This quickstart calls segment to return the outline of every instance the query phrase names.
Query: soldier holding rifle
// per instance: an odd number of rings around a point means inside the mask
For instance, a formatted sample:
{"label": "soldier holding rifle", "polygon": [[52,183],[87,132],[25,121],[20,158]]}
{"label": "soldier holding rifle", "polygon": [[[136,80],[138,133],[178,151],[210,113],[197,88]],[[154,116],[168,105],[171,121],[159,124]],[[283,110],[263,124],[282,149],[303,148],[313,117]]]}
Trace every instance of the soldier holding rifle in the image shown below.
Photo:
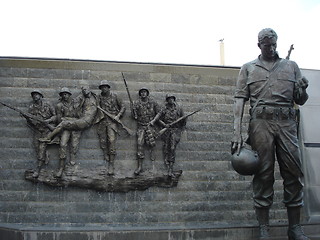
{"label": "soldier holding rifle", "polygon": [[[183,110],[176,102],[176,97],[171,94],[166,94],[166,103],[164,108],[159,112],[155,118],[151,123],[152,125],[158,120],[161,125],[166,129],[161,136],[163,143],[163,148],[164,162],[168,170],[168,176],[170,177],[174,176],[173,171],[173,166],[175,162],[175,154],[176,148],[179,142],[181,137],[182,131],[186,124],[186,118],[182,118],[184,115]],[[179,118],[180,120],[176,122]]]}
{"label": "soldier holding rifle", "polygon": [[41,119],[43,122],[38,121],[33,118],[26,117],[28,124],[36,131],[33,131],[34,135],[33,136],[33,140],[37,155],[38,163],[37,169],[34,172],[33,177],[37,178],[41,169],[44,164],[48,162],[48,156],[46,146],[47,148],[47,143],[41,142],[38,140],[51,132],[52,128],[48,124],[56,122],[56,113],[54,107],[48,102],[43,100],[43,94],[38,90],[32,90],[31,94],[33,101],[28,110],[28,113]]}
{"label": "soldier holding rifle", "polygon": [[51,124],[55,122],[56,118],[55,114],[55,110],[49,102],[43,100],[43,94],[38,90],[32,90],[31,94],[33,101],[29,108],[28,113],[20,110],[14,107],[2,102],[0,102],[3,105],[17,112],[27,120],[28,124],[32,129],[34,134],[33,140],[37,155],[38,163],[37,169],[34,172],[33,177],[37,178],[42,167],[44,163],[47,164],[49,160],[49,157],[46,149],[47,143],[40,142],[39,140],[56,128]]}
{"label": "soldier holding rifle", "polygon": [[104,158],[108,164],[108,175],[114,175],[114,161],[116,154],[116,148],[115,146],[117,137],[118,129],[118,124],[125,111],[125,108],[123,104],[121,99],[114,93],[110,92],[110,85],[107,80],[102,80],[99,87],[101,91],[100,95],[98,95],[98,113],[96,123],[98,123],[98,134],[100,142],[100,146],[103,151]]}
{"label": "soldier holding rifle", "polygon": [[153,149],[156,143],[155,140],[155,130],[152,124],[152,121],[160,110],[158,103],[149,97],[150,91],[146,88],[141,88],[139,91],[139,99],[134,102],[133,103],[132,116],[137,122],[137,156],[138,166],[134,173],[138,176],[142,171],[142,167],[143,161],[145,157],[145,147],[149,148],[150,152],[150,157],[153,162],[155,159],[153,153]]}

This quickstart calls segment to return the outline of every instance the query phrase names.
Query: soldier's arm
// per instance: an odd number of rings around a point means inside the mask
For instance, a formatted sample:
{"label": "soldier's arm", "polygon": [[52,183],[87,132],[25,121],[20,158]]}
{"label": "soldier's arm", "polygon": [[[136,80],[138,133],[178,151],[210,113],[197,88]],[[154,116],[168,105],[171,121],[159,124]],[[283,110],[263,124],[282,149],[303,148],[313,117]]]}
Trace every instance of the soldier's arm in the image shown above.
{"label": "soldier's arm", "polygon": [[233,138],[231,142],[231,152],[232,154],[236,152],[236,151],[240,151],[243,141],[242,139],[241,130],[242,120],[244,111],[245,99],[243,98],[237,98],[235,99],[234,108],[234,129]]}
{"label": "soldier's arm", "polygon": [[123,115],[126,109],[123,103],[122,99],[121,99],[116,96],[118,106],[120,110],[116,117],[116,118],[120,119]]}
{"label": "soldier's arm", "polygon": [[133,107],[131,113],[132,117],[136,120],[138,119],[137,108],[137,103],[135,102],[133,102]]}
{"label": "soldier's arm", "polygon": [[304,76],[303,78],[300,70],[298,66],[295,62],[291,61],[293,65],[295,73],[295,78],[296,76],[297,82],[295,83],[294,94],[294,102],[299,105],[303,105],[308,99],[309,96],[308,95],[306,91],[306,90],[308,86],[308,81]]}

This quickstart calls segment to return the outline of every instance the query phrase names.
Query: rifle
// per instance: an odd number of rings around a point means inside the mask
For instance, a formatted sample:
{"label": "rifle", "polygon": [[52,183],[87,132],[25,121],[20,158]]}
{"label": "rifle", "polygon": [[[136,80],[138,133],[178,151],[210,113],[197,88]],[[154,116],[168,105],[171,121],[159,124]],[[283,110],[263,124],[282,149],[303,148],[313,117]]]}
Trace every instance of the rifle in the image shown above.
{"label": "rifle", "polygon": [[[299,135],[300,121],[300,110],[298,105],[296,104],[294,104],[294,107],[296,112],[296,116],[297,130],[297,134],[298,132],[297,136],[299,139]],[[290,59],[291,51],[294,50],[293,45],[293,43],[290,47],[290,48],[288,52],[288,54],[286,58],[288,60]]]}
{"label": "rifle", "polygon": [[199,109],[197,110],[192,112],[179,118],[173,122],[169,124],[168,123],[169,127],[161,129],[158,134],[158,136],[160,136],[165,132],[171,127],[176,124],[179,123],[179,122],[184,120],[190,116],[202,110],[203,109]]}
{"label": "rifle", "polygon": [[51,125],[44,120],[32,114],[26,113],[14,107],[4,103],[0,101],[1,104],[17,112],[21,115],[28,120],[28,119],[32,119],[44,125],[52,131],[56,128],[55,127]]}
{"label": "rifle", "polygon": [[115,117],[116,116],[114,116],[105,110],[103,109],[99,106],[96,107],[100,110],[115,122],[119,124],[124,130],[126,130],[127,133],[132,136],[133,134],[134,136],[133,130],[132,130],[124,125],[121,120],[116,120]]}
{"label": "rifle", "polygon": [[290,57],[292,50],[294,50],[293,44],[291,44],[289,51],[288,49],[288,54],[286,58],[288,61],[290,58]]}
{"label": "rifle", "polygon": [[125,85],[128,96],[129,97],[130,105],[131,113],[133,110],[133,102],[129,91],[128,86],[123,73],[121,73],[122,75],[123,80]]}

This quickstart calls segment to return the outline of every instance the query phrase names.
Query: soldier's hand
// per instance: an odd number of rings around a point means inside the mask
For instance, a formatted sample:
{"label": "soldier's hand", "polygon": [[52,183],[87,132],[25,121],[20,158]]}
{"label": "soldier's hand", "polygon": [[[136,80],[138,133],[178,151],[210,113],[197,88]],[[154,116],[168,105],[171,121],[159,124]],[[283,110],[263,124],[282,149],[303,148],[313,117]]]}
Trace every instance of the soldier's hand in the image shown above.
{"label": "soldier's hand", "polygon": [[243,144],[243,140],[241,134],[234,134],[234,135],[231,142],[231,154],[234,154],[236,151],[239,156],[240,152],[240,151]]}
{"label": "soldier's hand", "polygon": [[303,88],[301,89],[306,89],[307,88],[309,84],[308,80],[304,77],[301,78],[303,79],[298,80],[297,83],[298,87]]}

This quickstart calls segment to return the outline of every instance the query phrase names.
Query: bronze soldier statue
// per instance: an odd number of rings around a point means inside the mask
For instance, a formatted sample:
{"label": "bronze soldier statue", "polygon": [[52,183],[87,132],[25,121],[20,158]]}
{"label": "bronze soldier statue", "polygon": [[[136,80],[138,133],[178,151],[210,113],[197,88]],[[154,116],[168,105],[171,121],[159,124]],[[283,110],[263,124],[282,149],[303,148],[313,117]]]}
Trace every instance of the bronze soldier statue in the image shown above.
{"label": "bronze soldier statue", "polygon": [[34,133],[33,140],[37,155],[38,165],[36,170],[33,175],[33,177],[37,178],[42,167],[44,163],[48,163],[47,144],[38,140],[50,133],[51,131],[47,124],[43,124],[46,123],[55,123],[56,119],[56,113],[54,107],[48,102],[43,100],[44,96],[39,90],[32,90],[31,94],[33,101],[28,110],[28,113],[32,114],[32,115],[44,120],[44,123],[35,120],[30,118],[26,118],[29,125],[34,129]]}
{"label": "bronze soldier statue", "polygon": [[[100,95],[98,95],[98,105],[102,110],[99,109],[98,112],[96,122],[98,125],[97,132],[99,137],[100,145],[101,149],[103,150],[104,158],[108,163],[108,175],[114,175],[114,161],[116,154],[116,148],[115,146],[117,137],[118,129],[118,123],[125,112],[125,108],[123,104],[121,99],[114,93],[110,91],[110,85],[107,80],[102,80],[99,87],[101,91]],[[104,112],[110,113],[107,116]]]}
{"label": "bronze soldier statue", "polygon": [[145,157],[145,147],[149,148],[150,152],[150,157],[152,161],[154,161],[153,150],[156,144],[155,139],[155,132],[154,128],[151,123],[152,121],[160,110],[159,106],[156,101],[149,97],[150,91],[146,88],[141,88],[139,91],[139,99],[133,102],[132,116],[137,122],[137,156],[138,166],[134,173],[138,176],[142,171],[142,164]]}
{"label": "bronze soldier statue", "polygon": [[[186,118],[183,118],[184,114],[183,109],[176,102],[176,97],[171,94],[166,94],[166,103],[164,108],[158,113],[156,117],[151,124],[154,124],[155,121],[159,120],[160,125],[167,129],[161,136],[163,143],[163,148],[164,162],[168,170],[168,176],[174,176],[173,170],[173,166],[175,162],[175,156],[176,148],[179,142],[181,137],[182,131],[186,124]],[[181,119],[180,121],[176,122],[180,117]]]}
{"label": "bronze soldier statue", "polygon": [[304,234],[300,224],[300,210],[303,205],[303,192],[302,171],[299,146],[297,134],[296,112],[295,114],[294,104],[302,105],[307,101],[308,97],[306,90],[308,86],[308,81],[303,77],[297,64],[293,61],[280,58],[276,52],[277,42],[277,35],[274,30],[267,28],[259,32],[258,37],[258,46],[261,50],[261,54],[257,59],[243,65],[239,74],[236,87],[234,108],[235,112],[234,127],[234,136],[232,140],[231,149],[232,154],[239,154],[241,148],[243,143],[241,133],[241,127],[245,101],[250,100],[250,113],[251,117],[249,125],[249,142],[253,150],[257,151],[261,162],[259,168],[254,176],[253,181],[254,204],[257,218],[260,230],[260,239],[269,239],[269,210],[273,202],[274,191],[273,188],[275,159],[277,159],[280,168],[280,172],[283,179],[284,193],[284,203],[287,208],[288,219],[289,223],[288,234],[289,239],[294,240],[308,240],[309,238]]}
{"label": "bronze soldier statue", "polygon": [[[70,149],[70,165],[75,165],[75,156],[78,151],[79,147],[80,139],[82,131],[78,130],[70,130],[64,129],[61,134],[60,139],[59,160],[60,158],[59,169],[55,176],[61,177],[63,171],[66,163],[67,153],[68,144],[70,143],[69,147]],[[75,102],[71,95],[72,95],[71,91],[65,87],[61,89],[60,94],[60,100],[56,106],[57,120],[58,124],[65,120],[74,120],[78,118],[76,110]]]}

